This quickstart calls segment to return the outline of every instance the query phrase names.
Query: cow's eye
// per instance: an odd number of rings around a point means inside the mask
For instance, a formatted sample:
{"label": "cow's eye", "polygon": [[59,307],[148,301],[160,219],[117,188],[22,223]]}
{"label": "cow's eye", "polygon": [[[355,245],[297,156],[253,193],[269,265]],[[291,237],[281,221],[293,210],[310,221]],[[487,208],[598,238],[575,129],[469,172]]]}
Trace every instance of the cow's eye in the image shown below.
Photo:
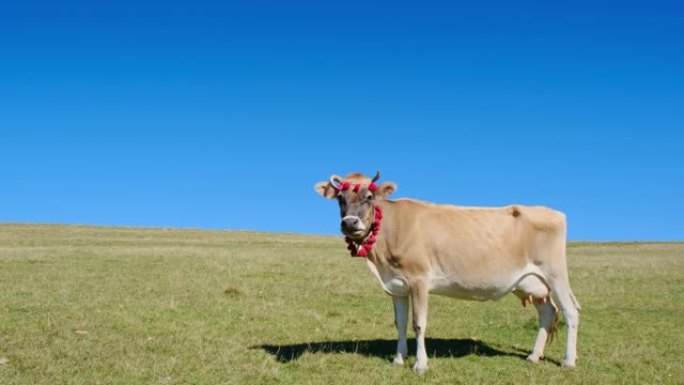
{"label": "cow's eye", "polygon": [[366,200],[369,201],[373,199],[374,197],[372,193],[370,192],[368,192],[366,196]]}

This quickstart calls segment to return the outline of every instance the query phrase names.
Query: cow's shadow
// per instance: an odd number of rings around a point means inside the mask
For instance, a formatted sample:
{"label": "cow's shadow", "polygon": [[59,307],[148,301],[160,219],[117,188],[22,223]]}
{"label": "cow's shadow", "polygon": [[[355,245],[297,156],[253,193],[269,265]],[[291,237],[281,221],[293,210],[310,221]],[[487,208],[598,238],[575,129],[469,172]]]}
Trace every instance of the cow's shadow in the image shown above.
{"label": "cow's shadow", "polygon": [[[294,361],[306,353],[325,353],[329,354],[342,353],[358,354],[370,357],[376,357],[391,360],[396,351],[396,340],[376,339],[370,340],[326,341],[294,344],[272,345],[268,344],[252,346],[253,349],[263,349],[282,363]],[[472,355],[489,357],[498,356],[510,356],[525,359],[527,355],[517,351],[503,351],[493,347],[481,341],[472,339],[456,339],[426,338],[426,349],[429,357],[461,357]],[[415,352],[415,338],[408,341],[409,352]]]}

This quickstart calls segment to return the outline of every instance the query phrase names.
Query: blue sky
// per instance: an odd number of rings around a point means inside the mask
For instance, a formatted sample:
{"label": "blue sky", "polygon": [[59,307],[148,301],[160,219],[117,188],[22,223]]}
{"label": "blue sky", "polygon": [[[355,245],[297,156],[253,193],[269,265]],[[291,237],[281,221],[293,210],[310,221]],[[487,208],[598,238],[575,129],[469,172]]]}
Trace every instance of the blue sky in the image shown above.
{"label": "blue sky", "polygon": [[383,178],[399,185],[397,196],[464,205],[497,206],[513,203],[549,205],[568,214],[570,240],[684,240],[684,7],[676,2],[576,2],[561,5],[544,2],[477,2],[477,6],[429,2],[296,2],[120,1],[107,3],[68,1],[3,3],[0,8],[0,222],[28,222],[209,228],[336,234],[338,226],[336,205],[315,195],[313,185],[335,173],[382,171]]}

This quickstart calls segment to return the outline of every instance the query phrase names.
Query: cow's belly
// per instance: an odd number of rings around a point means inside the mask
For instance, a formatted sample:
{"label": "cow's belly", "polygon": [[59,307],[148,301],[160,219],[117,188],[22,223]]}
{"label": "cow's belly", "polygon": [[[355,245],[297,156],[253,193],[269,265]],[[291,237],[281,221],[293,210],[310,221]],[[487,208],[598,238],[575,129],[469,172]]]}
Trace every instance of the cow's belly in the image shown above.
{"label": "cow's belly", "polygon": [[430,293],[463,299],[484,301],[487,300],[496,300],[520,288],[521,283],[525,283],[530,281],[530,276],[538,276],[541,274],[535,266],[528,266],[524,268],[509,272],[500,272],[482,277],[478,277],[467,274],[446,274],[439,272],[431,274],[430,279]]}
{"label": "cow's belly", "polygon": [[371,272],[378,280],[381,286],[385,292],[393,296],[404,297],[409,295],[409,287],[405,278],[399,273],[393,269],[386,267],[381,267],[379,268],[369,260],[366,259],[368,267]]}
{"label": "cow's belly", "polygon": [[439,280],[431,282],[429,293],[463,299],[484,301],[488,300],[496,300],[511,292],[509,285],[482,285],[474,286],[451,280]]}
{"label": "cow's belly", "polygon": [[[497,300],[509,293],[516,291],[524,292],[538,298],[542,298],[548,295],[547,285],[539,268],[531,264],[529,264],[523,268],[507,272],[492,272],[484,276],[478,277],[472,274],[461,274],[455,273],[447,274],[443,272],[431,272],[429,279],[429,293],[470,300]],[[387,266],[375,266],[370,260],[366,259],[369,270],[377,279],[384,291],[393,296],[405,297],[409,295],[409,284],[403,275],[398,271]]]}

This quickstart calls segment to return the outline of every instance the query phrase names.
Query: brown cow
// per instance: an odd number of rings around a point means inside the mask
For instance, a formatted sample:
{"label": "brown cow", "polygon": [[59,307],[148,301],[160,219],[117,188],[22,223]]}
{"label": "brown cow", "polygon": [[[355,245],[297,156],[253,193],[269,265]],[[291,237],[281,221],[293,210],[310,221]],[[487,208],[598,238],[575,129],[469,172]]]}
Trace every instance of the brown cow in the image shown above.
{"label": "brown cow", "polygon": [[343,178],[333,174],[328,181],[315,184],[316,191],[325,198],[338,200],[341,219],[341,228],[353,256],[366,256],[368,266],[386,292],[392,296],[398,336],[397,351],[393,363],[402,366],[407,355],[406,330],[410,297],[412,305],[413,325],[417,341],[415,371],[422,373],[427,369],[427,357],[424,339],[427,322],[428,293],[473,300],[496,300],[511,292],[534,305],[539,315],[539,329],[533,349],[527,359],[536,363],[542,357],[547,338],[555,330],[559,304],[567,327],[567,342],[563,367],[574,368],[576,363],[576,344],[580,307],[570,288],[566,262],[566,221],[563,213],[544,207],[512,206],[497,208],[465,207],[435,204],[409,199],[386,200],[397,188],[391,181],[376,185],[379,173],[372,179],[356,172]]}

